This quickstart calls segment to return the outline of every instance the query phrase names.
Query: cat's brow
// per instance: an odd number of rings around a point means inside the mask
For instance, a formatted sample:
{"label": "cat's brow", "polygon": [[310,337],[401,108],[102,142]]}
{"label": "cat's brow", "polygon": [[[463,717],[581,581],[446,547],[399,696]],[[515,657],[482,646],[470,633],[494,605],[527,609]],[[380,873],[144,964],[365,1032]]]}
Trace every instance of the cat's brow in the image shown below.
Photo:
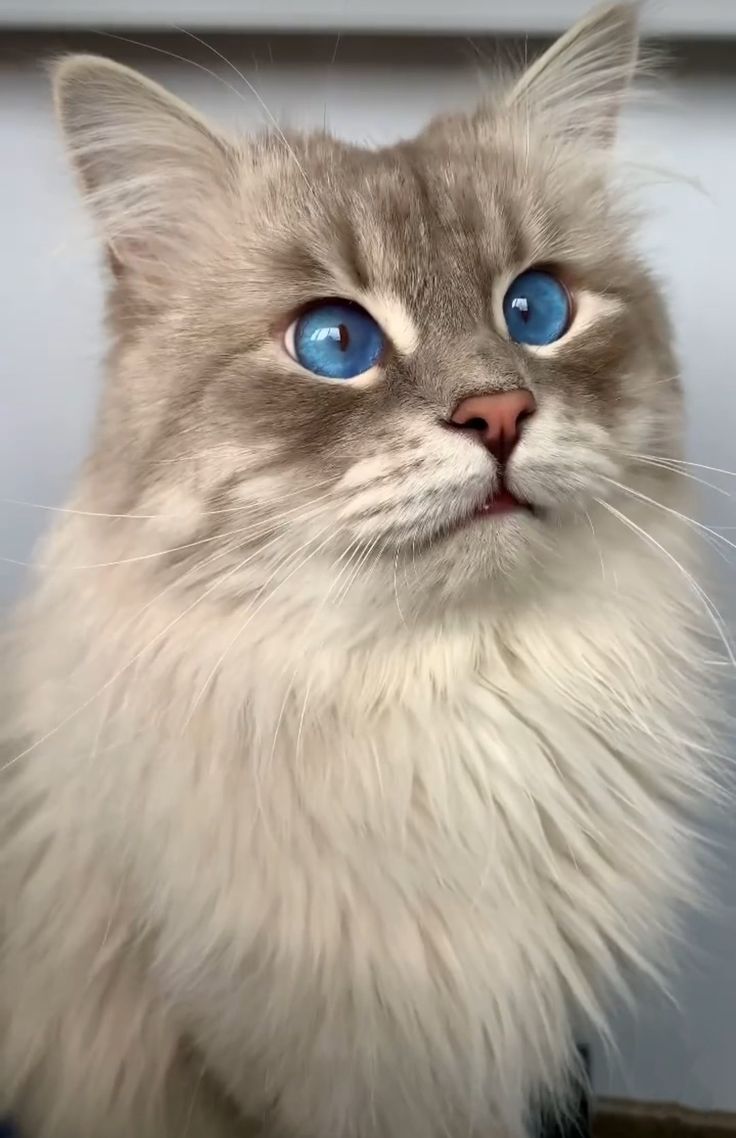
{"label": "cat's brow", "polygon": [[360,294],[356,299],[375,318],[401,355],[410,355],[417,349],[419,342],[419,334],[417,326],[406,305],[394,294],[385,291],[371,290]]}

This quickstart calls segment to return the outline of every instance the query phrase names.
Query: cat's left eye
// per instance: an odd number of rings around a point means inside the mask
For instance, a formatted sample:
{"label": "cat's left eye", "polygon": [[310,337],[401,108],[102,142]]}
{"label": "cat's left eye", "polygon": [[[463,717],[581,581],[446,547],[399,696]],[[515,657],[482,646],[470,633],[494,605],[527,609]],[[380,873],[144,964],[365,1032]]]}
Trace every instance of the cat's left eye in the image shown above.
{"label": "cat's left eye", "polygon": [[518,343],[534,346],[542,346],[550,344],[561,338],[569,328],[573,313],[571,297],[565,284],[553,273],[540,269],[529,269],[514,279],[508,288],[503,301],[503,313],[510,338]]}
{"label": "cat's left eye", "polygon": [[283,339],[287,353],[311,373],[327,378],[349,380],[364,374],[379,363],[386,347],[386,337],[377,322],[360,306],[347,300],[330,300],[313,304],[289,326]]}

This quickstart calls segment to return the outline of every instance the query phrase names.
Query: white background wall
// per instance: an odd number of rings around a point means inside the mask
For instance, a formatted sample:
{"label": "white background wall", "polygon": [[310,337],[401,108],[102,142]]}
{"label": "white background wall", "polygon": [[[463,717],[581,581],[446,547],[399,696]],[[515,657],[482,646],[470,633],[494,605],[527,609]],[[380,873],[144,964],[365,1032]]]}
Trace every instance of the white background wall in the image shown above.
{"label": "white background wall", "polygon": [[[99,383],[101,354],[101,288],[94,254],[54,130],[43,61],[61,47],[101,51],[139,67],[213,115],[244,127],[262,121],[256,102],[232,72],[190,40],[148,37],[148,43],[213,67],[238,93],[197,69],[156,52],[110,39],[12,37],[5,33],[0,42],[0,497],[50,505],[61,503],[85,445]],[[648,159],[702,182],[705,194],[681,184],[661,184],[646,193],[653,212],[645,242],[668,285],[690,400],[691,458],[713,466],[736,468],[736,42],[694,47],[680,44],[666,105],[633,115],[627,133]],[[466,40],[246,39],[214,39],[256,86],[276,117],[293,125],[327,122],[341,136],[379,143],[413,131],[437,109],[471,103],[479,89],[477,52]],[[718,909],[693,921],[685,951],[685,968],[669,1002],[643,994],[633,1015],[621,1014],[617,1035],[620,1053],[607,1067],[599,1054],[595,1077],[600,1088],[629,1096],[682,1100],[696,1106],[736,1109],[736,834],[725,821],[714,826],[712,836],[722,861]],[[51,517],[42,510],[0,502],[0,555],[27,561],[36,537]],[[736,527],[736,500],[714,496],[702,504],[705,521]],[[0,563],[0,602],[8,605],[21,584],[21,568]],[[724,566],[727,606],[735,572]]]}

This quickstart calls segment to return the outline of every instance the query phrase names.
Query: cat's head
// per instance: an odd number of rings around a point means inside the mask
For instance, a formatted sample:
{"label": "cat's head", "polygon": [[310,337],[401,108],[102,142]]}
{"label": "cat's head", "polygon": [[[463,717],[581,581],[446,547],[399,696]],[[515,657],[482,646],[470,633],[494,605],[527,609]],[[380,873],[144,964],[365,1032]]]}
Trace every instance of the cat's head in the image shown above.
{"label": "cat's head", "polygon": [[[230,140],[162,89],[128,69],[96,57],[69,57],[55,72],[57,107],[74,165],[107,249],[112,275],[110,314],[115,343],[101,425],[88,483],[108,510],[176,515],[177,564],[228,576],[228,591],[254,587],[307,564],[328,583],[378,570],[386,580],[408,559],[416,589],[536,574],[547,558],[572,557],[594,514],[639,453],[669,453],[680,433],[680,396],[659,294],[635,252],[612,156],[619,110],[637,62],[636,7],[620,3],[593,14],[474,112],[437,118],[417,138],[380,150],[359,149],[321,133]],[[162,523],[159,545],[171,539]]]}

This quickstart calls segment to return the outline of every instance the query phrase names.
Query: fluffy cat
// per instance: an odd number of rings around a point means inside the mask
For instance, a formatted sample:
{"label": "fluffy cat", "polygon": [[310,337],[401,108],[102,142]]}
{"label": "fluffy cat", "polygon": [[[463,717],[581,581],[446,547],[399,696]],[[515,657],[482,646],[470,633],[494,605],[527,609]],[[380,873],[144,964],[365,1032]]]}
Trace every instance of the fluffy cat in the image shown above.
{"label": "fluffy cat", "polygon": [[[318,134],[228,139],[148,79],[105,59],[73,55],[55,67],[56,106],[72,162],[107,251],[110,271],[108,379],[91,455],[18,615],[2,768],[2,969],[0,973],[0,1097],[32,1138],[227,1138],[261,1131],[296,1138],[521,1138],[538,1097],[565,1088],[577,1016],[603,1024],[606,999],[634,969],[657,970],[693,885],[689,809],[708,793],[698,593],[684,486],[665,460],[681,454],[682,397],[660,289],[635,251],[635,221],[615,170],[616,119],[637,62],[636,6],[616,4],[594,13],[473,113],[442,116],[413,139],[373,152]],[[534,334],[540,303],[559,315],[558,327]]]}

